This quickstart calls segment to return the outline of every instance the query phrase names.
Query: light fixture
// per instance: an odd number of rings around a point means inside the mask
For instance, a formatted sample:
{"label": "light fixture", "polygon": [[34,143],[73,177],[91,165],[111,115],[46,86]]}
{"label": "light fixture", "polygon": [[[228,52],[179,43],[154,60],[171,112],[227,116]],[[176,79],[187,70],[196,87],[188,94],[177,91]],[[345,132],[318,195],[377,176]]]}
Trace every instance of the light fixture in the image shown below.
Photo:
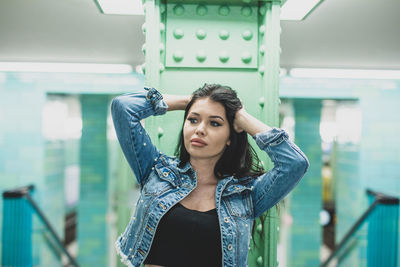
{"label": "light fixture", "polygon": [[321,0],[287,0],[283,5],[281,8],[281,12],[280,17],[281,20],[302,20],[309,14],[310,14],[313,9],[323,1]]}
{"label": "light fixture", "polygon": [[144,13],[142,2],[142,0],[95,0],[95,1],[99,8],[102,13],[106,14],[127,15],[143,15]]}
{"label": "light fixture", "polygon": [[294,68],[290,70],[290,76],[298,78],[333,78],[356,79],[400,79],[400,70],[376,70],[368,69],[370,70],[356,69],[339,69],[317,68]]}
{"label": "light fixture", "polygon": [[70,73],[132,73],[132,66],[127,64],[100,64],[78,63],[43,63],[21,62],[0,62],[0,71],[19,72],[47,72]]}

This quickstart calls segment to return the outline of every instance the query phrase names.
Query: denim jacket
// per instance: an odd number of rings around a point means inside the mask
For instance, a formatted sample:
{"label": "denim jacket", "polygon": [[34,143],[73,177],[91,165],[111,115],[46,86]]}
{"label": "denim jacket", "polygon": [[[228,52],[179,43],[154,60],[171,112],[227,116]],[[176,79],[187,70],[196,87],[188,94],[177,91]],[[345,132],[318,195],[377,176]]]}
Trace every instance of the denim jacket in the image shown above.
{"label": "denim jacket", "polygon": [[[139,267],[144,261],[149,252],[159,222],[168,210],[183,199],[196,188],[197,182],[196,174],[189,162],[182,168],[178,167],[179,159],[164,154],[156,148],[140,122],[143,119],[152,115],[161,115],[165,113],[168,107],[156,89],[146,87],[141,91],[122,95],[113,99],[111,107],[113,121],[117,136],[124,154],[138,181],[141,193],[133,215],[123,234],[121,234],[115,243],[122,262],[129,266]],[[274,165],[273,169],[257,177],[243,177],[239,179],[232,176],[221,179],[217,184],[215,196],[217,212],[220,226],[223,267],[247,266],[247,258],[252,226],[255,219],[277,203],[293,189],[305,173],[309,165],[307,158],[299,148],[288,139],[288,134],[283,130],[275,128],[269,131],[258,133],[253,136],[258,146],[269,155]]]}

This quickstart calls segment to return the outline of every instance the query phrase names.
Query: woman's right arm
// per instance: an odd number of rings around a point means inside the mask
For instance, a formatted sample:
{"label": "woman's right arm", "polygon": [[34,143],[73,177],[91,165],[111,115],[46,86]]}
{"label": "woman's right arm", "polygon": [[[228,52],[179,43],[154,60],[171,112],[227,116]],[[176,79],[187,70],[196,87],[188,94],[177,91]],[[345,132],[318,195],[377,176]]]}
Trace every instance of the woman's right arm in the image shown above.
{"label": "woman's right arm", "polygon": [[153,144],[149,136],[143,127],[140,121],[152,115],[164,115],[168,108],[167,104],[163,100],[163,96],[156,89],[146,87],[142,91],[124,94],[113,99],[111,106],[111,112],[114,125],[119,142],[123,152],[129,164],[132,169],[141,188],[145,183],[147,178],[150,173],[151,169],[155,164],[159,156],[160,152]]}

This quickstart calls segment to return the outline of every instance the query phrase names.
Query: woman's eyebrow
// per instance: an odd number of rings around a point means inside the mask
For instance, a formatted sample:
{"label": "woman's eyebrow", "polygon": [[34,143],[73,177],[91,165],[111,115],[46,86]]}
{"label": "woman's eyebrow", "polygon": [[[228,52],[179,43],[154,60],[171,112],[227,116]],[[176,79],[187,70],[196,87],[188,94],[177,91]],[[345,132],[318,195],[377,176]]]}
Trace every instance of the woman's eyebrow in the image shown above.
{"label": "woman's eyebrow", "polygon": [[208,116],[211,118],[218,118],[222,120],[223,121],[225,120],[221,117],[216,115],[212,116]]}
{"label": "woman's eyebrow", "polygon": [[[213,116],[209,116],[209,118],[218,118],[222,120],[223,122],[224,120],[221,116],[215,115],[211,115]],[[193,112],[189,113],[195,115],[200,116],[200,114],[195,112]]]}

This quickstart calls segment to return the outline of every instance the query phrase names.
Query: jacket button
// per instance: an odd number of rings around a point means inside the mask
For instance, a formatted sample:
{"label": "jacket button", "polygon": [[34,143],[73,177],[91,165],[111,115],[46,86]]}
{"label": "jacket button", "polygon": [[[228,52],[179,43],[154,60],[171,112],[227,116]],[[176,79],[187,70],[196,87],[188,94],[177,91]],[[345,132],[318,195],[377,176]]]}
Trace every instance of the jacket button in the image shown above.
{"label": "jacket button", "polygon": [[163,176],[166,177],[168,176],[168,172],[163,172]]}
{"label": "jacket button", "polygon": [[227,217],[225,217],[224,220],[225,223],[229,223],[229,218]]}
{"label": "jacket button", "polygon": [[228,250],[232,250],[233,247],[232,244],[229,244],[228,246]]}

